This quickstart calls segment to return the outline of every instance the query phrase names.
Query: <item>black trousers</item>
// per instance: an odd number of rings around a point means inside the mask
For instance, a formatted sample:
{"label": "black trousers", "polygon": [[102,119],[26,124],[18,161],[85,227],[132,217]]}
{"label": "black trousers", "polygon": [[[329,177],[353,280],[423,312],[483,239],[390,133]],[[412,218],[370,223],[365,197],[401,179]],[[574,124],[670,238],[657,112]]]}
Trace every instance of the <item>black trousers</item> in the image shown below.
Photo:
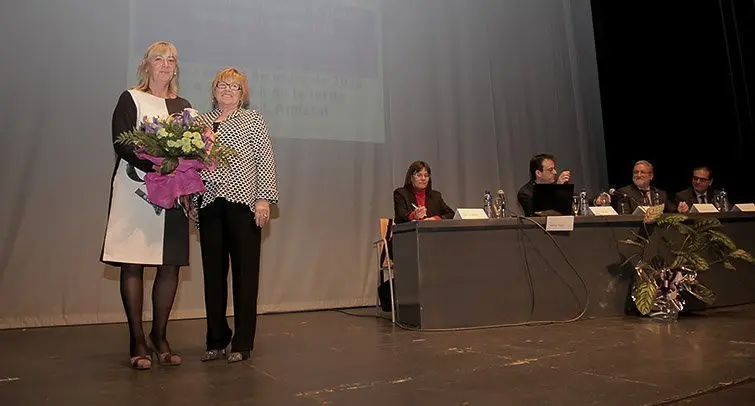
{"label": "black trousers", "polygon": [[[203,267],[205,303],[207,320],[206,350],[223,349],[231,342],[231,352],[253,351],[256,328],[256,313],[260,268],[261,229],[255,224],[254,215],[248,205],[229,202],[222,198],[218,198],[205,207],[199,210],[200,242]],[[234,329],[233,336],[226,317],[229,258],[232,272],[233,305],[234,311]]]}

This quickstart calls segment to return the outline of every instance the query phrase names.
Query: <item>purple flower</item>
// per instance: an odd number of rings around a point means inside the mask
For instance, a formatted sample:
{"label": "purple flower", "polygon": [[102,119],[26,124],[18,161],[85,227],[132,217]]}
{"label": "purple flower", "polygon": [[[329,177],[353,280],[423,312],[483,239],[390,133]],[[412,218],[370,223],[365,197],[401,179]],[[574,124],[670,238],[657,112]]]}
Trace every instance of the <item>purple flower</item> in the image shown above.
{"label": "purple flower", "polygon": [[145,132],[151,134],[156,134],[157,130],[156,126],[154,124],[150,123],[149,123],[145,125]]}
{"label": "purple flower", "polygon": [[184,109],[182,113],[182,124],[185,126],[189,126],[191,123],[191,115],[189,111],[189,110]]}

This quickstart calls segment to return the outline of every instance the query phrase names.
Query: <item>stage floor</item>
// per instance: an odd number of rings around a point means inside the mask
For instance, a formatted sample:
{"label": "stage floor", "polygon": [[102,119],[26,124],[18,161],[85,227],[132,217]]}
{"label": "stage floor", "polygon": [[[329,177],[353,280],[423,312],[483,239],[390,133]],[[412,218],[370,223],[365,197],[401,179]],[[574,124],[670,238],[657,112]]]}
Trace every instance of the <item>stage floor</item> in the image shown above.
{"label": "stage floor", "polygon": [[[173,321],[168,331],[174,349],[185,357],[184,365],[174,368],[155,366],[152,371],[136,372],[126,366],[127,333],[124,324],[0,331],[0,405],[102,405],[109,406],[132,405],[363,405],[628,405],[663,404],[707,405],[755,405],[755,306],[719,309],[681,318],[676,324],[664,325],[637,318],[588,319],[573,324],[439,333],[405,331],[382,319],[353,316],[334,311],[310,312],[260,316],[255,354],[251,361],[230,365],[222,361],[203,364],[198,359],[203,350],[204,320]],[[352,313],[374,315],[374,309],[356,309]]]}

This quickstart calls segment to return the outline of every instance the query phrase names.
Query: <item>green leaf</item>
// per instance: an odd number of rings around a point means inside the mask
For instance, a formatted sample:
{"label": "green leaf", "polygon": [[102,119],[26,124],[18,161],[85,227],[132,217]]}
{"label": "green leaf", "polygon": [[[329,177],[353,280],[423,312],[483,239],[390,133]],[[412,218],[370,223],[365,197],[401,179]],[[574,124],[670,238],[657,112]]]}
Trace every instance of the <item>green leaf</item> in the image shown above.
{"label": "green leaf", "polygon": [[708,218],[706,219],[702,219],[694,221],[693,228],[699,233],[705,232],[712,229],[721,227],[721,224],[719,220],[715,218]]}
{"label": "green leaf", "polygon": [[687,225],[682,223],[679,223],[674,225],[674,226],[680,234],[685,235],[693,235],[697,234],[696,230],[691,227]]}
{"label": "green leaf", "polygon": [[670,253],[676,257],[674,262],[670,268],[677,268],[686,265],[693,268],[697,271],[702,271],[710,269],[710,265],[706,259],[700,255],[696,253],[687,251],[673,251]]}
{"label": "green leaf", "polygon": [[657,288],[653,282],[642,280],[638,280],[635,284],[633,290],[633,296],[635,305],[641,314],[646,315],[651,311],[655,299]]}
{"label": "green leaf", "polygon": [[643,281],[650,282],[652,282],[652,278],[649,273],[654,273],[654,270],[648,265],[644,263],[640,263],[636,266],[635,267],[635,271],[637,275],[637,277]]}
{"label": "green leaf", "polygon": [[636,257],[640,255],[636,253],[635,253],[626,258],[619,266],[620,267],[622,267],[629,263],[630,263],[631,260]]}
{"label": "green leaf", "polygon": [[730,258],[739,259],[751,263],[755,262],[755,258],[748,252],[742,249],[737,249],[726,255]]}
{"label": "green leaf", "polygon": [[736,267],[730,262],[726,260],[725,259],[722,263],[725,268],[729,270],[735,271],[736,269]]}
{"label": "green leaf", "polygon": [[168,174],[174,171],[178,167],[179,161],[178,163],[178,158],[171,157],[169,158],[165,158],[162,163],[160,168],[160,172],[163,174]]}
{"label": "green leaf", "polygon": [[672,269],[676,269],[686,265],[687,261],[687,260],[684,255],[680,255],[675,253],[676,252],[672,252],[672,254],[676,255],[675,258],[670,267]]}
{"label": "green leaf", "polygon": [[683,222],[689,218],[685,215],[681,214],[672,214],[663,217],[658,220],[657,224],[661,226],[675,226]]}
{"label": "green leaf", "polygon": [[715,300],[715,295],[713,291],[707,287],[695,280],[695,281],[684,283],[683,286],[687,291],[700,300],[709,305],[711,305]]}
{"label": "green leaf", "polygon": [[126,131],[128,132],[123,132],[119,134],[115,141],[116,144],[131,144],[135,139],[136,138],[133,132],[134,131]]}
{"label": "green leaf", "polygon": [[732,251],[737,249],[736,245],[727,235],[720,231],[716,230],[708,230],[706,234],[708,234],[710,238],[711,242],[715,242],[727,248],[727,250]]}
{"label": "green leaf", "polygon": [[687,251],[692,252],[699,252],[705,250],[709,243],[709,237],[705,234],[696,234],[691,237],[692,241],[687,247]]}
{"label": "green leaf", "polygon": [[667,263],[666,259],[662,257],[659,255],[655,255],[650,259],[649,263],[650,267],[653,272],[657,272],[657,270],[660,270],[666,268],[668,264]]}
{"label": "green leaf", "polygon": [[643,236],[638,233],[634,231],[632,231],[631,234],[635,237],[637,241],[642,242],[646,244],[650,243],[650,241],[647,237]]}
{"label": "green leaf", "polygon": [[634,240],[628,239],[624,239],[626,240],[620,240],[619,243],[635,246],[640,248],[644,248],[646,244]]}
{"label": "green leaf", "polygon": [[708,270],[710,267],[709,263],[701,255],[691,252],[686,253],[686,258],[693,267],[701,271]]}

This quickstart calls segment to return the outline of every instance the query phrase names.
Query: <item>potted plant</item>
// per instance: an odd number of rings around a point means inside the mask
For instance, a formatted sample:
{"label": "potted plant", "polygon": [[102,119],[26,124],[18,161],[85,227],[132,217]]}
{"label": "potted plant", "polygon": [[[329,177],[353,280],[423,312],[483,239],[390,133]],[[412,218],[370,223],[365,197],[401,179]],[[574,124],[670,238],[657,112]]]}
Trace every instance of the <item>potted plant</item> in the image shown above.
{"label": "potted plant", "polygon": [[[749,252],[737,248],[735,243],[721,230],[721,222],[716,218],[701,218],[690,221],[685,214],[662,215],[663,206],[653,206],[646,211],[640,232],[633,232],[633,238],[619,241],[624,244],[638,248],[638,251],[627,258],[624,264],[634,261],[635,276],[631,288],[631,296],[638,311],[653,318],[665,320],[676,320],[685,303],[680,293],[685,291],[707,304],[712,304],[715,299],[715,294],[698,280],[698,273],[709,270],[713,264],[722,264],[726,269],[735,270],[734,260],[743,260],[751,263],[755,260]],[[660,243],[651,244],[651,236],[656,233],[660,234]],[[675,228],[676,235],[663,231]]]}

